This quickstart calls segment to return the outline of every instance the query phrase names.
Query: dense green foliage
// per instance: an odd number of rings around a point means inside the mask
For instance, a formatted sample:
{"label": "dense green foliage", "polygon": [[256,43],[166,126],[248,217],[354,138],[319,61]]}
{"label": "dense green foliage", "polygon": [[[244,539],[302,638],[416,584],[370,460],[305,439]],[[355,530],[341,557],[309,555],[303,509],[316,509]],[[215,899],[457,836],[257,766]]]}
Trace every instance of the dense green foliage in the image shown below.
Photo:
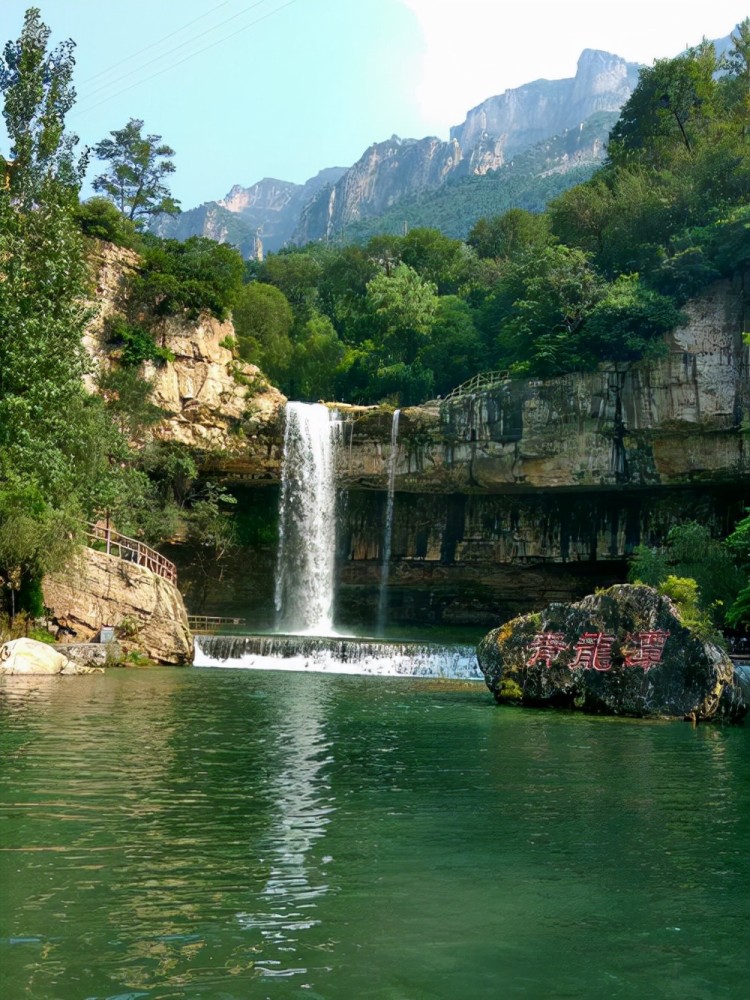
{"label": "dense green foliage", "polygon": [[143,246],[141,267],[131,284],[131,308],[144,308],[154,317],[181,315],[195,319],[204,311],[224,320],[234,304],[242,285],[244,266],[240,255],[233,247],[195,236],[183,242],[175,240],[161,240],[147,234],[143,239]]}
{"label": "dense green foliage", "polygon": [[76,212],[76,219],[84,236],[109,242],[113,244],[130,248],[140,247],[140,242],[135,225],[120,212],[110,200],[102,197],[94,197],[78,205]]}
{"label": "dense green foliage", "polygon": [[730,617],[727,613],[744,581],[742,572],[737,568],[731,550],[713,537],[708,528],[696,522],[687,522],[670,529],[665,545],[658,547],[641,546],[636,551],[628,574],[631,581],[644,583],[656,587],[663,588],[667,580],[691,580],[694,590],[686,585],[669,584],[663,592],[676,600],[683,601],[694,611],[690,612],[695,620],[705,616],[716,625],[722,625]]}

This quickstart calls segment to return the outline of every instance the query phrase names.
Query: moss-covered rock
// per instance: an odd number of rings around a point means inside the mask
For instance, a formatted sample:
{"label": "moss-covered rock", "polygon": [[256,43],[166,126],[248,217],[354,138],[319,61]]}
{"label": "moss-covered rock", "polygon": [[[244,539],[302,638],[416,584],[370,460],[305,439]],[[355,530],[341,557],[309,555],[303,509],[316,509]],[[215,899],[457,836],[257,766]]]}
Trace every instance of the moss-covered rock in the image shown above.
{"label": "moss-covered rock", "polygon": [[648,586],[618,585],[573,604],[552,604],[539,613],[519,617],[490,632],[478,646],[478,659],[487,684],[497,701],[535,705],[558,705],[596,713],[643,717],[709,719],[717,716],[739,720],[748,708],[730,660],[718,646],[697,636],[681,620],[673,603]]}

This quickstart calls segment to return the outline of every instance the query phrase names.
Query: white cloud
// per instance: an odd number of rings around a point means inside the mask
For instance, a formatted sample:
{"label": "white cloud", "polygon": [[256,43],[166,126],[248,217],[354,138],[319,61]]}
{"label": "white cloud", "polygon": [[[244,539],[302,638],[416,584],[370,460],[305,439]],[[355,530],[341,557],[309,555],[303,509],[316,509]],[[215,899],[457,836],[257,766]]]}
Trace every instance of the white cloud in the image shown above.
{"label": "white cloud", "polygon": [[748,12],[742,0],[715,0],[709,5],[653,0],[632,0],[627,4],[608,4],[600,0],[516,0],[512,3],[501,0],[400,0],[418,17],[425,43],[417,98],[427,129],[444,134],[450,125],[462,121],[466,111],[487,97],[540,77],[555,79],[574,75],[578,57],[584,48],[606,49],[632,61],[650,64],[655,58],[672,56],[689,44],[696,44],[702,36],[719,37],[728,33]]}

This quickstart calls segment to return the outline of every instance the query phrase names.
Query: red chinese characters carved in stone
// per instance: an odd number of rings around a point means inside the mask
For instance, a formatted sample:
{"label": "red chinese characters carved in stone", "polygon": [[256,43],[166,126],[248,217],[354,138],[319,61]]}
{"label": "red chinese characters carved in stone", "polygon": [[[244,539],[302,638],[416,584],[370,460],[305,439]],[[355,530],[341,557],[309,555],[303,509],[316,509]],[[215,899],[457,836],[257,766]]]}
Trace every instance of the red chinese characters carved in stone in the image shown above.
{"label": "red chinese characters carved in stone", "polygon": [[536,635],[532,640],[530,646],[531,655],[527,663],[529,667],[541,662],[549,669],[552,663],[567,646],[562,632],[544,632]]}
{"label": "red chinese characters carved in stone", "polygon": [[611,661],[612,647],[616,636],[602,633],[582,633],[575,647],[575,657],[569,669],[592,669],[603,672],[610,670],[612,665]]}
{"label": "red chinese characters carved in stone", "polygon": [[625,651],[624,663],[625,667],[636,667],[641,666],[645,672],[660,662],[665,643],[670,634],[668,631],[660,630],[642,632],[627,636],[628,642],[634,644],[633,648]]}

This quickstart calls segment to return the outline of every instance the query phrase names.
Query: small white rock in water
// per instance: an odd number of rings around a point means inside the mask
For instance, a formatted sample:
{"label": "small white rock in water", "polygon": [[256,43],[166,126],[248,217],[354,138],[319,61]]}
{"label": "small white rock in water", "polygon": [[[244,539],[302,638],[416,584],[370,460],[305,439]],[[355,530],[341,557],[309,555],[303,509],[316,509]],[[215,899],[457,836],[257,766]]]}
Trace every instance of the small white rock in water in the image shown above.
{"label": "small white rock in water", "polygon": [[9,675],[46,675],[90,673],[92,668],[83,667],[73,662],[49,644],[28,638],[19,638],[5,643],[0,649],[0,674]]}

